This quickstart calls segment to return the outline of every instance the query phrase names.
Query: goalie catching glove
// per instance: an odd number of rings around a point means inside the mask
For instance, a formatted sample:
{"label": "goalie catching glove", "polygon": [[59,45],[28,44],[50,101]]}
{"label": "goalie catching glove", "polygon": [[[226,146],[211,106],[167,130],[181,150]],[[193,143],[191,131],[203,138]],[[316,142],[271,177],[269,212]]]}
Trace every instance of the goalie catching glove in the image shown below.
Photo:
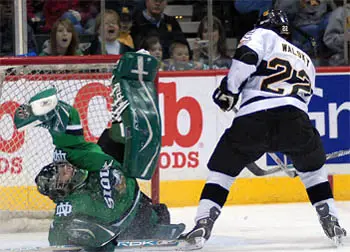
{"label": "goalie catching glove", "polygon": [[227,88],[227,76],[225,76],[222,80],[220,85],[214,92],[212,97],[215,104],[217,104],[224,112],[229,111],[233,109],[238,100],[238,94],[234,94],[230,91]]}

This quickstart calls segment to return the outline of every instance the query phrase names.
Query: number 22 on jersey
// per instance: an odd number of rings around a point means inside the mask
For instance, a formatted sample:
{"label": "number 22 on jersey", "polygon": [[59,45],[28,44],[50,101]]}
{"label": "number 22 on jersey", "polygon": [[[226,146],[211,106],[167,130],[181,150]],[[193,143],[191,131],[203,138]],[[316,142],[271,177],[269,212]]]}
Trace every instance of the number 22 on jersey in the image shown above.
{"label": "number 22 on jersey", "polygon": [[[304,95],[308,96],[312,94],[311,83],[310,79],[306,72],[303,70],[296,71],[298,70],[293,69],[289,61],[279,58],[275,58],[267,62],[266,69],[269,75],[261,81],[261,85],[260,89],[263,91],[279,94],[290,95],[295,95],[303,93]],[[285,88],[281,87],[273,87],[273,84],[281,83],[283,82],[292,85],[292,88],[289,94],[286,92]]]}

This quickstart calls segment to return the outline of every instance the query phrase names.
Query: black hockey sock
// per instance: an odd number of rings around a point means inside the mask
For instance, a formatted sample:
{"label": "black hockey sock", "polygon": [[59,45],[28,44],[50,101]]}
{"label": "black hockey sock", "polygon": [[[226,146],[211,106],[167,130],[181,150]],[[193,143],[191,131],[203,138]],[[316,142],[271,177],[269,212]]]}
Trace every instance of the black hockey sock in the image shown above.
{"label": "black hockey sock", "polygon": [[207,183],[203,189],[200,200],[201,199],[207,199],[212,201],[219,205],[221,208],[225,204],[229,191],[217,184],[209,183]]}
{"label": "black hockey sock", "polygon": [[333,198],[333,195],[330,184],[327,180],[326,182],[321,183],[308,188],[307,187],[307,192],[309,199],[312,204],[314,204],[318,202],[332,198]]}

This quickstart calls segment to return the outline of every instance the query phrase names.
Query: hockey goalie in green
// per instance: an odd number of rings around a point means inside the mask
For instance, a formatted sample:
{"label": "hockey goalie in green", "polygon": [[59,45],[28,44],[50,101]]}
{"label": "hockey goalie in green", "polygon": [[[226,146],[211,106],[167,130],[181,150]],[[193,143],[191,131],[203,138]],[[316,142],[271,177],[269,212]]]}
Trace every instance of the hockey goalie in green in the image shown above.
{"label": "hockey goalie in green", "polygon": [[103,139],[99,144],[88,142],[84,139],[83,130],[78,111],[70,105],[58,99],[56,88],[47,89],[32,97],[29,102],[20,106],[16,111],[14,121],[19,130],[29,127],[44,127],[49,131],[56,149],[54,155],[53,162],[42,168],[35,179],[38,191],[42,194],[49,197],[56,205],[53,222],[49,231],[49,239],[50,245],[74,245],[81,246],[88,251],[113,251],[117,240],[124,239],[176,239],[185,228],[185,224],[170,224],[170,214],[165,204],[153,204],[147,196],[140,191],[136,178],[150,179],[154,172],[158,161],[161,144],[161,128],[160,115],[158,109],[158,96],[154,84],[157,68],[157,60],[151,56],[139,53],[126,53],[119,61],[113,72],[112,87],[113,104],[112,109],[112,127],[103,132]]}

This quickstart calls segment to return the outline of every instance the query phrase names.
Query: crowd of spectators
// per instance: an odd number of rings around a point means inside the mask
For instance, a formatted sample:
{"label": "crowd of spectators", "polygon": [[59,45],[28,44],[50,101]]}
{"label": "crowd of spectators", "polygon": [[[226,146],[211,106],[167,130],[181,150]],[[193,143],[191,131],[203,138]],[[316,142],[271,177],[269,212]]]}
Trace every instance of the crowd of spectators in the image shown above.
{"label": "crowd of spectators", "polygon": [[[266,10],[272,8],[281,9],[287,12],[289,18],[293,28],[292,43],[298,46],[311,55],[317,65],[345,65],[344,52],[345,28],[350,32],[350,4],[343,5],[343,1],[331,0],[263,0],[259,1],[251,0],[213,0],[213,34],[208,33],[207,0],[182,1],[160,0],[105,0],[105,9],[103,16],[100,11],[100,0],[26,0],[27,10],[28,52],[32,55],[46,56],[51,55],[82,55],[105,54],[121,54],[143,48],[147,50],[159,60],[160,70],[187,70],[194,69],[198,70],[209,69],[209,65],[215,69],[226,69],[230,67],[232,54],[227,51],[227,37],[234,38],[238,41],[247,31],[253,29],[258,16]],[[1,0],[0,5],[0,56],[14,55],[13,0]],[[198,31],[189,44],[189,38],[182,30],[178,18],[163,13],[168,4],[182,4],[184,8],[190,5],[193,9],[191,20],[199,22]],[[209,51],[213,54],[209,63]],[[209,39],[213,47],[209,50]],[[47,38],[45,42],[37,38]],[[83,43],[78,41],[83,38]]]}

